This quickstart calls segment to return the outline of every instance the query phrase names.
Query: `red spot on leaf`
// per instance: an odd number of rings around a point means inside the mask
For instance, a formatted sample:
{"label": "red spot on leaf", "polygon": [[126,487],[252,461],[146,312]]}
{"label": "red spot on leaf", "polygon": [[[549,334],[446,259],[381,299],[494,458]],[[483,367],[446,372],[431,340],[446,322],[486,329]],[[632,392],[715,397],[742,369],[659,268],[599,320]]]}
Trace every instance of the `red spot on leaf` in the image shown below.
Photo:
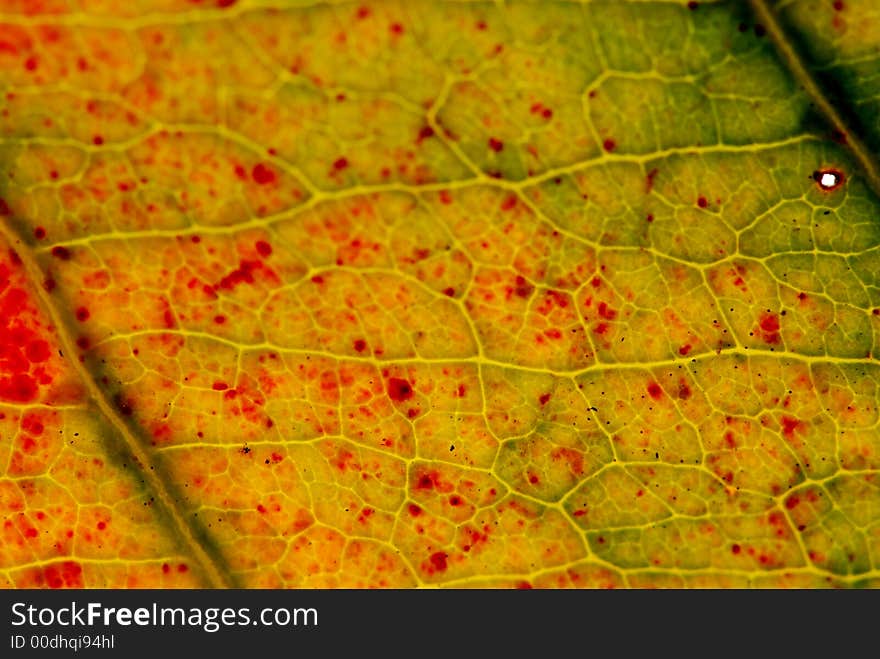
{"label": "red spot on leaf", "polygon": [[690,398],[692,392],[687,383],[682,381],[679,385],[678,394],[679,399],[686,400]]}
{"label": "red spot on leaf", "polygon": [[613,152],[616,148],[616,142],[612,139],[608,138],[603,141],[603,149],[608,152]]}
{"label": "red spot on leaf", "polygon": [[50,356],[50,350],[48,342],[44,340],[31,340],[25,348],[25,354],[28,360],[33,363],[38,363],[46,361]]}
{"label": "red spot on leaf", "polygon": [[387,392],[389,397],[396,402],[402,402],[411,399],[414,394],[413,390],[410,384],[407,380],[399,378],[390,378],[388,382]]}
{"label": "red spot on leaf", "polygon": [[416,144],[421,144],[421,142],[434,136],[436,131],[430,126],[425,125],[421,128],[419,132],[417,137]]}
{"label": "red spot on leaf", "polygon": [[610,320],[614,319],[617,315],[616,311],[611,308],[604,302],[600,302],[598,306],[598,313],[603,319]]}
{"label": "red spot on leaf", "polygon": [[790,418],[792,417],[783,416],[781,419],[783,433],[786,437],[790,438],[794,437],[795,430],[802,424],[798,419]]}
{"label": "red spot on leaf", "polygon": [[645,188],[646,194],[651,192],[654,184],[654,180],[658,172],[658,168],[653,168],[647,173],[646,178],[646,184]]}
{"label": "red spot on leaf", "polygon": [[705,208],[708,206],[708,202],[706,198],[702,196],[700,196],[697,200],[697,205],[701,208]]}
{"label": "red spot on leaf", "polygon": [[38,586],[44,583],[51,589],[72,588],[83,588],[84,584],[82,576],[82,567],[78,563],[71,561],[66,561],[62,563],[49,566],[43,569],[41,575],[37,577]]}
{"label": "red spot on leaf", "polygon": [[276,174],[270,167],[263,163],[259,163],[252,168],[251,176],[258,185],[266,185],[276,181]]}
{"label": "red spot on leaf", "polygon": [[681,346],[678,351],[681,356],[685,356],[691,351],[692,347],[690,344],[686,344],[682,346]]}
{"label": "red spot on leaf", "polygon": [[779,317],[775,314],[766,314],[761,317],[760,324],[761,329],[766,332],[774,332],[778,331],[780,327],[779,322]]}
{"label": "red spot on leaf", "polygon": [[435,552],[429,558],[430,562],[434,568],[438,571],[445,571],[447,568],[447,557],[448,555],[444,552]]}
{"label": "red spot on leaf", "polygon": [[9,377],[0,378],[0,400],[11,402],[23,403],[32,401],[37,398],[38,389],[37,385],[33,378],[28,375],[21,373],[17,373]]}
{"label": "red spot on leaf", "polygon": [[265,258],[271,255],[273,251],[271,246],[268,242],[260,240],[255,243],[255,249],[261,256]]}
{"label": "red spot on leaf", "polygon": [[55,246],[51,252],[52,256],[60,260],[67,261],[71,259],[71,255],[70,251],[66,247],[60,246]]}
{"label": "red spot on leaf", "polygon": [[488,145],[491,150],[498,152],[503,151],[504,145],[502,141],[494,137],[490,137],[488,141]]}
{"label": "red spot on leaf", "polygon": [[652,382],[648,384],[647,390],[650,396],[655,400],[660,400],[663,395],[663,391],[659,384],[655,382]]}
{"label": "red spot on leaf", "polygon": [[76,309],[75,315],[78,321],[83,322],[89,319],[90,313],[88,309],[84,307],[80,307]]}

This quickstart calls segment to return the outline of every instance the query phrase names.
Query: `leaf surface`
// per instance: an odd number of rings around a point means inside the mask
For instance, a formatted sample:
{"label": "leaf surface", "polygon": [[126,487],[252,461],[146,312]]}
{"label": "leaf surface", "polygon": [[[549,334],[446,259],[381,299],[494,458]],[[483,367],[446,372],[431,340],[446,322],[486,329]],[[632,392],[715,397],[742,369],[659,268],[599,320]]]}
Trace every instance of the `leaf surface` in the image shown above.
{"label": "leaf surface", "polygon": [[29,2],[5,2],[0,22],[2,225],[0,252],[0,509],[3,519],[0,580],[6,587],[417,587],[878,586],[880,552],[878,399],[880,335],[880,220],[870,172],[877,152],[876,11],[871,2],[773,2],[766,27],[741,2],[263,3],[245,1]]}

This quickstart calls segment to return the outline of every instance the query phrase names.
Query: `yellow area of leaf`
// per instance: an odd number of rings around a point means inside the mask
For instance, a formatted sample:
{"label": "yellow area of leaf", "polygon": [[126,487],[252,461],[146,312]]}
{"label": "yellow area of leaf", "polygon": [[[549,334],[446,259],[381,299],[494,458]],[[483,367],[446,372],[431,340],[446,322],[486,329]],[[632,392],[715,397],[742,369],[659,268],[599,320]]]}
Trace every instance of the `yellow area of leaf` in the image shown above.
{"label": "yellow area of leaf", "polygon": [[[0,18],[0,220],[0,466],[0,584],[12,586],[477,587],[775,587],[878,586],[880,575],[880,434],[878,422],[880,327],[880,227],[877,201],[845,146],[817,129],[808,98],[739,2],[453,3],[374,1],[324,4],[162,0],[6,3]],[[857,61],[871,32],[864,22],[857,41],[833,41],[828,56]],[[830,167],[844,176],[840,188],[822,191],[812,173]],[[796,20],[809,2],[780,2],[780,15]]]}

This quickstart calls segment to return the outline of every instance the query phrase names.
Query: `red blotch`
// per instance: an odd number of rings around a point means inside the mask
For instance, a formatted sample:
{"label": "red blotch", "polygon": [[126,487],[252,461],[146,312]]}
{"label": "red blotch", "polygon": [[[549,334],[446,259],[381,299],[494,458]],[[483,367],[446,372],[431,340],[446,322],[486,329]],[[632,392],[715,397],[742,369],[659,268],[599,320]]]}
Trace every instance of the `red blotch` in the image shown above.
{"label": "red blotch", "polygon": [[448,287],[443,290],[444,294],[449,297],[454,297],[455,293],[455,289],[451,287]]}
{"label": "red blotch", "polygon": [[603,145],[603,149],[608,152],[613,152],[616,148],[616,142],[612,139],[608,139],[604,140]]}
{"label": "red blotch", "polygon": [[800,426],[801,422],[797,419],[791,418],[784,415],[781,420],[783,433],[786,437],[793,438],[795,430]]}
{"label": "red blotch", "polygon": [[45,238],[46,236],[46,230],[42,227],[36,227],[34,230],[34,235],[36,239],[41,240]]}
{"label": "red blotch", "polygon": [[51,251],[52,256],[60,260],[67,261],[71,259],[71,255],[70,250],[62,246],[55,246]]}
{"label": "red blotch", "polygon": [[833,3],[833,8],[837,11],[841,11],[843,10],[845,6],[843,1],[841,0],[835,0]]}
{"label": "red blotch", "polygon": [[500,206],[501,210],[508,211],[516,207],[517,203],[517,198],[515,194],[510,194],[503,200]]}
{"label": "red blotch", "polygon": [[422,513],[422,509],[418,505],[414,504],[408,504],[408,511],[411,516],[416,517]]}
{"label": "red blotch", "polygon": [[684,382],[680,382],[678,391],[678,395],[679,399],[686,400],[690,397],[692,392],[688,385]]}
{"label": "red blotch", "polygon": [[125,398],[121,394],[117,394],[114,398],[114,403],[121,414],[125,416],[131,416],[133,413],[133,406],[130,400]]}
{"label": "red blotch", "polygon": [[404,30],[403,26],[399,23],[395,22],[395,23],[390,24],[389,29],[392,34],[398,35],[402,34]]}
{"label": "red blotch", "polygon": [[491,149],[495,152],[499,152],[503,150],[504,146],[502,141],[494,137],[490,137],[488,141],[488,145],[490,149]]}
{"label": "red blotch", "polygon": [[694,0],[690,0],[687,5],[688,9],[691,10],[695,10],[698,8],[699,4],[698,2]]}
{"label": "red blotch", "polygon": [[341,157],[333,162],[333,168],[338,171],[347,168],[349,164],[345,157]]}
{"label": "red blotch", "polygon": [[367,345],[366,341],[362,339],[358,339],[354,341],[353,346],[354,350],[358,352],[362,352],[366,349]]}
{"label": "red blotch", "polygon": [[740,553],[741,551],[741,546],[738,544],[733,544],[731,548],[732,553],[736,555]]}
{"label": "red blotch", "polygon": [[617,315],[616,311],[609,307],[605,302],[601,302],[598,306],[598,310],[599,314],[603,319],[610,320],[614,319]]}
{"label": "red blotch", "polygon": [[50,589],[73,588],[84,588],[84,583],[82,577],[82,568],[78,563],[71,561],[65,561],[65,562],[47,567],[42,570],[42,574],[37,577],[38,584],[45,583]]}
{"label": "red blotch", "polygon": [[417,137],[416,144],[420,144],[423,140],[428,139],[434,136],[435,132],[431,126],[423,126],[420,130]]}
{"label": "red blotch", "polygon": [[229,387],[227,383],[217,381],[213,383],[212,388],[213,390],[218,391],[224,391],[228,389]]}
{"label": "red blotch", "polygon": [[356,16],[359,19],[364,19],[370,16],[371,12],[369,8],[364,6],[362,6],[357,9]]}
{"label": "red blotch", "polygon": [[21,423],[22,429],[32,435],[37,436],[41,435],[44,430],[44,426],[38,415],[33,413],[30,413],[23,416]]}
{"label": "red blotch", "polygon": [[444,552],[436,552],[431,555],[429,559],[434,568],[438,571],[445,571],[447,568],[447,554]]}
{"label": "red blotch", "polygon": [[685,356],[691,351],[692,347],[690,344],[686,344],[682,346],[681,346],[678,351],[681,356]]}
{"label": "red blotch", "polygon": [[33,56],[24,61],[24,65],[25,69],[29,71],[33,71],[37,69],[37,57]]}
{"label": "red blotch", "polygon": [[387,392],[389,397],[396,402],[402,402],[411,399],[414,394],[412,387],[407,380],[399,378],[390,378],[388,382]]}
{"label": "red blotch", "polygon": [[255,247],[257,252],[263,257],[267,257],[271,255],[273,251],[271,246],[268,242],[260,240],[256,242]]}
{"label": "red blotch", "polygon": [[648,172],[646,176],[646,194],[651,192],[654,184],[654,180],[658,172],[658,168],[654,168]]}
{"label": "red blotch", "polygon": [[697,205],[701,208],[705,208],[708,206],[708,202],[706,198],[702,196],[700,197],[699,197],[697,201]]}
{"label": "red blotch", "polygon": [[46,361],[50,356],[50,350],[48,342],[41,340],[31,340],[25,348],[25,354],[28,360],[33,363],[38,363]]}
{"label": "red blotch", "polygon": [[238,0],[216,0],[216,6],[219,8],[226,8],[231,6],[235,4]]}
{"label": "red blotch", "polygon": [[796,495],[792,495],[786,500],[785,505],[788,510],[792,510],[799,505],[800,501],[799,497]]}
{"label": "red blotch", "polygon": [[660,400],[663,395],[662,389],[659,384],[655,382],[652,382],[648,384],[647,390],[650,396],[655,400]]}
{"label": "red blotch", "polygon": [[526,298],[530,296],[534,290],[534,286],[528,283],[525,278],[521,276],[517,276],[515,281],[516,285],[514,291],[517,296],[522,298]]}
{"label": "red blotch", "polygon": [[763,331],[768,332],[777,332],[780,328],[778,315],[774,314],[764,314],[760,321],[760,326]]}
{"label": "red blotch", "polygon": [[88,309],[84,307],[80,307],[76,310],[75,315],[78,321],[83,322],[89,319],[90,313]]}
{"label": "red blotch", "polygon": [[425,489],[430,490],[440,486],[440,477],[439,472],[433,471],[428,473],[422,473],[416,482],[416,489]]}
{"label": "red blotch", "polygon": [[102,136],[98,135],[95,135],[92,140],[93,144],[99,146],[103,144],[104,140]]}
{"label": "red blotch", "polygon": [[38,388],[34,379],[27,375],[22,373],[16,373],[10,377],[0,378],[0,400],[22,403],[33,401],[37,396]]}
{"label": "red blotch", "polygon": [[539,401],[541,405],[545,405],[551,398],[551,394],[549,393],[544,393],[546,394],[542,394],[539,398]]}
{"label": "red blotch", "polygon": [[254,279],[253,272],[263,267],[263,263],[258,261],[242,260],[238,268],[222,278],[219,283],[214,286],[215,289],[220,288],[227,290],[232,290],[238,285],[242,283],[253,283]]}
{"label": "red blotch", "polygon": [[215,324],[221,325],[225,323],[226,321],[226,317],[222,315],[216,315],[213,320]]}
{"label": "red blotch", "polygon": [[257,184],[262,185],[270,184],[276,180],[276,174],[272,169],[263,163],[259,163],[252,168],[251,176]]}

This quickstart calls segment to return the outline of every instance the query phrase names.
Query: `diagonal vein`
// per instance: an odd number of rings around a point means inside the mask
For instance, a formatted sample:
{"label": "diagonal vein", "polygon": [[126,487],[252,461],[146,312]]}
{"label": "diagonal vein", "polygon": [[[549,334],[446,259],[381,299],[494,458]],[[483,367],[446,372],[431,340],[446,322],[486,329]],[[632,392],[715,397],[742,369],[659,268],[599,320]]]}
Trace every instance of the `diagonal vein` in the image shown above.
{"label": "diagonal vein", "polygon": [[797,82],[801,85],[814,104],[815,108],[832,128],[846,136],[845,143],[860,165],[868,185],[880,197],[880,165],[872,152],[845,120],[843,116],[831,101],[805,63],[804,58],[796,49],[774,11],[770,8],[765,0],[748,0],[757,22],[764,26],[783,62]]}
{"label": "diagonal vein", "polygon": [[[190,557],[206,577],[209,586],[213,588],[227,588],[235,585],[229,575],[229,570],[224,561],[213,552],[209,552],[200,538],[201,533],[189,516],[170,486],[160,474],[164,473],[153,456],[147,451],[125,422],[113,408],[84,365],[78,359],[69,359],[70,363],[100,411],[122,438],[128,450],[140,467],[143,480],[168,517],[175,534],[182,543]],[[31,250],[6,223],[0,222],[0,234],[14,247],[31,282],[41,282],[43,274]],[[58,331],[56,335],[65,354],[76,355],[76,347],[67,332],[60,314],[46,291],[39,284],[34,284],[33,288]]]}

